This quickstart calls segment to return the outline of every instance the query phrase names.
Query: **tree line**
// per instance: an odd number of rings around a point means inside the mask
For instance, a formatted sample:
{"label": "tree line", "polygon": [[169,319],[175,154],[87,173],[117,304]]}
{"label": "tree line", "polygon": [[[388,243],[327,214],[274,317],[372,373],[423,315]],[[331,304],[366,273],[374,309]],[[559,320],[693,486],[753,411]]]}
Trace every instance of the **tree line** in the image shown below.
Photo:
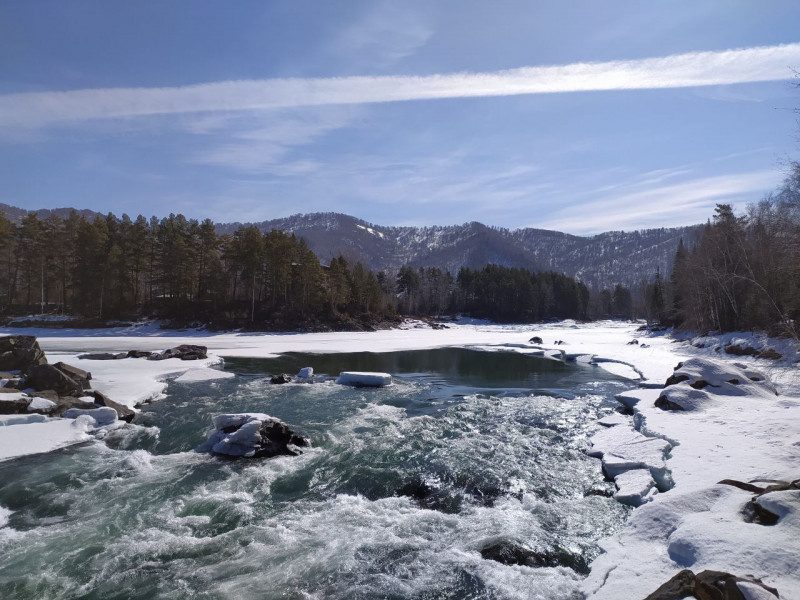
{"label": "tree line", "polygon": [[718,204],[713,218],[707,223],[693,246],[689,248],[682,243],[678,246],[671,275],[666,281],[658,273],[646,289],[647,318],[665,324],[703,332],[712,331],[763,330],[775,335],[788,335],[800,340],[798,325],[800,318],[800,163],[794,163],[780,188],[756,204],[751,205],[744,214],[737,215],[729,204]]}
{"label": "tree line", "polygon": [[432,316],[460,313],[501,321],[536,321],[553,318],[585,319],[589,311],[589,290],[573,278],[555,272],[536,273],[523,269],[490,265],[478,270],[463,268],[455,276],[439,268],[402,268],[397,273],[373,272],[360,263],[351,263],[341,256],[323,266],[302,238],[277,230],[263,232],[254,226],[242,226],[231,233],[219,234],[210,220],[199,221],[175,214],[161,219],[109,215],[89,221],[74,211],[64,219],[52,214],[43,220],[30,212],[17,226],[0,214],[0,311],[5,314],[59,313],[97,321],[153,316],[179,321],[213,323],[223,326],[284,327],[358,327],[403,315]]}

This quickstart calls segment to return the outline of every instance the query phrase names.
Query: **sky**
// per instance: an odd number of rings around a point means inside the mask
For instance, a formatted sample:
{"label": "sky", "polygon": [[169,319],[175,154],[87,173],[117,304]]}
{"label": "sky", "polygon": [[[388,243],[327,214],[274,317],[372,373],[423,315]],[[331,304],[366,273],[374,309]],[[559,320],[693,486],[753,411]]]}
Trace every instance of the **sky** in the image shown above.
{"label": "sky", "polygon": [[0,202],[29,209],[70,206],[133,216],[178,214],[224,222],[254,222],[308,212],[342,212],[382,225],[447,225],[476,221],[509,228],[537,227],[579,234],[692,224],[708,220],[716,203],[731,203],[741,210],[780,184],[789,162],[800,158],[800,79],[800,1],[695,0],[691,2],[451,0],[381,0],[163,1],[3,0],[0,9]]}

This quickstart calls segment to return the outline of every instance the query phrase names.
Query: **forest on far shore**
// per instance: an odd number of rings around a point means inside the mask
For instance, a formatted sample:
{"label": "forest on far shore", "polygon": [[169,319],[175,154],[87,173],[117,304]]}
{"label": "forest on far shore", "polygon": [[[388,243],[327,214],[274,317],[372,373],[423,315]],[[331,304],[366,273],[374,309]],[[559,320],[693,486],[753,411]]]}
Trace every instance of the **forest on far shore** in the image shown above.
{"label": "forest on far shore", "polygon": [[175,326],[205,324],[220,328],[242,327],[267,330],[367,329],[396,322],[403,316],[438,317],[460,314],[502,322],[539,322],[553,319],[646,318],[651,322],[704,332],[758,329],[797,338],[800,315],[800,165],[795,164],[780,189],[749,208],[745,215],[736,215],[729,205],[720,204],[691,248],[680,242],[670,274],[658,273],[634,288],[591,289],[576,279],[562,274],[491,265],[478,269],[461,268],[455,275],[437,267],[419,268],[404,267],[395,272],[373,272],[340,256],[324,266],[303,240],[278,230],[262,232],[254,226],[242,226],[233,233],[219,234],[210,220],[200,222],[176,214],[162,219],[108,215],[89,221],[73,211],[65,220],[53,215],[41,220],[31,212],[16,226],[0,214],[0,315],[65,314],[89,325],[145,317],[163,318]]}

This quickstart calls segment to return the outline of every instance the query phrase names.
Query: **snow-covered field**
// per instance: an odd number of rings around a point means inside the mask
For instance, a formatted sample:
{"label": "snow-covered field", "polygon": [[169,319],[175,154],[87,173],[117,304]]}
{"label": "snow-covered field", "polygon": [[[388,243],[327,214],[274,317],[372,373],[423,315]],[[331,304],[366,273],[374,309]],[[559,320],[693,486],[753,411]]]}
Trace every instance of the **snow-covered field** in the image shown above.
{"label": "snow-covered field", "polygon": [[[698,572],[711,569],[758,577],[779,590],[782,598],[800,598],[800,490],[771,492],[758,501],[781,518],[775,526],[746,521],[742,514],[754,493],[716,482],[725,479],[747,481],[763,479],[790,481],[800,478],[800,386],[795,348],[785,342],[779,351],[788,359],[777,363],[745,357],[731,357],[714,349],[730,339],[703,339],[701,349],[666,335],[645,336],[631,323],[604,322],[582,325],[567,322],[545,326],[493,325],[478,323],[450,325],[448,329],[434,330],[412,323],[401,329],[364,333],[264,334],[163,332],[153,325],[111,330],[14,329],[0,333],[36,335],[50,362],[63,361],[92,372],[92,385],[119,403],[132,407],[162,395],[168,378],[181,377],[183,381],[227,376],[212,367],[226,357],[270,357],[287,352],[381,352],[454,346],[518,352],[590,362],[632,380],[631,390],[620,400],[634,411],[633,417],[613,416],[595,443],[609,475],[618,475],[618,499],[643,506],[636,509],[624,531],[602,543],[606,553],[597,558],[583,588],[590,598],[643,598],[683,568]],[[685,411],[665,411],[653,405],[677,363],[699,356],[760,369],[776,384],[779,394],[758,392],[745,385],[734,396],[706,387],[700,403]],[[45,451],[90,439],[91,428],[86,422],[27,416],[0,417],[0,459]],[[206,345],[210,356],[205,361],[151,361],[135,359],[100,361],[76,359],[81,352],[155,351],[185,343]],[[616,456],[622,441],[639,454]],[[763,345],[765,340],[751,336],[737,341]],[[528,341],[538,335],[542,342]]]}

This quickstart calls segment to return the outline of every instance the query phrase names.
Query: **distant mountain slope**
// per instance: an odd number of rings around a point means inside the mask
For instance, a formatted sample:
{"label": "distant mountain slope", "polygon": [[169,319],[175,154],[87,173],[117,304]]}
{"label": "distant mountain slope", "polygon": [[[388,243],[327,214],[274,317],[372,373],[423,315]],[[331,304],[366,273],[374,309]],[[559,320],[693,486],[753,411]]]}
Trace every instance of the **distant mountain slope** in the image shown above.
{"label": "distant mountain slope", "polygon": [[[612,231],[589,237],[577,236],[554,231],[529,228],[514,230],[490,227],[474,222],[456,226],[410,227],[390,227],[375,225],[348,215],[333,213],[314,213],[255,223],[262,230],[280,229],[305,238],[311,248],[324,263],[341,254],[350,260],[358,260],[375,270],[392,270],[407,264],[414,266],[437,266],[455,273],[462,266],[477,268],[489,263],[512,267],[559,271],[579,278],[590,286],[607,287],[620,283],[630,286],[652,276],[658,269],[664,274],[669,272],[678,242],[682,237],[687,244],[692,242],[699,226],[651,229],[630,232]],[[233,232],[241,223],[216,225],[221,232]]]}
{"label": "distant mountain slope", "polygon": [[50,215],[55,215],[63,219],[67,218],[72,210],[76,210],[80,216],[82,216],[88,220],[92,220],[98,216],[105,216],[100,213],[86,209],[75,209],[67,207],[64,208],[28,210],[0,203],[0,213],[2,213],[13,223],[19,225],[25,217],[30,213],[36,213],[40,220],[46,220]]}
{"label": "distant mountain slope", "polygon": [[[693,241],[699,226],[652,229],[628,232],[616,231],[585,237],[547,230],[529,228],[514,230],[492,227],[475,222],[451,226],[411,227],[392,227],[375,225],[348,215],[336,213],[313,213],[254,223],[262,231],[280,229],[306,239],[310,247],[324,264],[341,254],[351,261],[360,261],[373,270],[395,270],[405,265],[417,267],[435,266],[455,273],[463,266],[479,268],[489,263],[512,267],[522,267],[535,270],[551,270],[577,277],[591,287],[610,287],[618,283],[631,286],[651,277],[658,268],[664,275],[669,272],[678,242],[682,237],[687,244]],[[31,211],[43,219],[52,214],[65,218],[72,209],[64,208],[29,211],[0,203],[0,211],[17,224]],[[216,224],[219,233],[233,233],[242,223]],[[93,211],[79,209],[78,213],[89,219],[102,215]]]}

